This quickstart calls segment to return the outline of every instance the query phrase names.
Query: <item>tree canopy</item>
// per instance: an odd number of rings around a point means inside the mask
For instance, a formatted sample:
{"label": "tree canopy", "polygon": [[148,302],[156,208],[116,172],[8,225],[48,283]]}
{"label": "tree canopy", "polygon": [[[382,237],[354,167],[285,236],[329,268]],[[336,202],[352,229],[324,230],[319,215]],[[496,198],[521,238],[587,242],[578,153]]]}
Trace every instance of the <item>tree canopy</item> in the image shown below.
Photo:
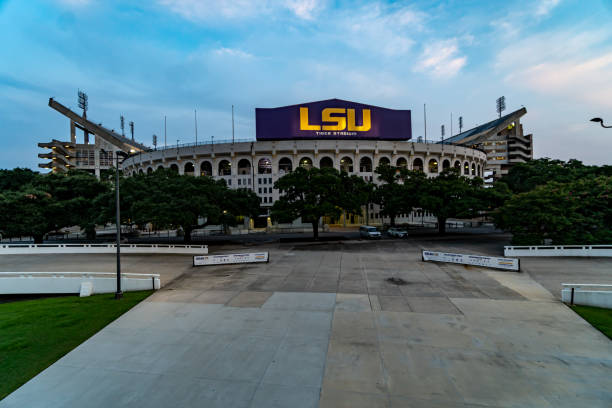
{"label": "tree canopy", "polygon": [[385,164],[381,164],[375,170],[378,179],[381,184],[377,185],[373,194],[373,201],[377,204],[381,206],[381,214],[389,217],[391,226],[395,226],[395,220],[398,214],[406,214],[412,212],[413,208],[419,206],[420,194],[420,190],[426,179],[425,174],[421,171],[412,171],[402,167],[396,167]]}
{"label": "tree canopy", "polygon": [[342,172],[332,168],[316,168],[306,169],[299,167],[292,172],[282,177],[275,182],[274,187],[280,190],[281,196],[273,205],[271,214],[274,221],[289,222],[301,217],[302,221],[312,224],[314,238],[318,239],[319,220],[324,216],[339,217],[343,210],[349,214],[361,214],[361,206],[367,202],[367,190],[366,183],[359,177]]}

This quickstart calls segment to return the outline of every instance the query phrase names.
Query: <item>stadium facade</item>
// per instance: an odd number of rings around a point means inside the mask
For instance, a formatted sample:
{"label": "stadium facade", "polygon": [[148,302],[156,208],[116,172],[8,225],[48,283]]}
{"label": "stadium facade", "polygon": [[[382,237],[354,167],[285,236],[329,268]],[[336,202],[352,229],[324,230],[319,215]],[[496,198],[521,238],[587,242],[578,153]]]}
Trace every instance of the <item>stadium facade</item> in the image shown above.
{"label": "stadium facade", "polygon": [[[458,168],[461,174],[468,177],[484,177],[487,172],[495,171],[498,176],[506,171],[508,165],[531,158],[531,136],[524,137],[518,119],[525,113],[524,109],[452,137],[441,143],[412,142],[411,115],[410,110],[395,110],[335,99],[269,109],[256,109],[256,140],[233,140],[176,145],[157,149],[150,149],[98,125],[98,130],[73,112],[71,116],[53,107],[70,118],[82,128],[101,137],[103,144],[111,144],[115,149],[133,153],[122,163],[124,174],[150,173],[159,168],[173,169],[180,174],[195,176],[207,176],[224,180],[230,188],[250,188],[259,196],[262,208],[262,219],[266,220],[270,208],[279,197],[279,192],[274,187],[274,182],[297,167],[332,167],[377,183],[375,168],[382,163],[422,171],[429,177],[434,177],[448,167]],[[497,149],[487,149],[491,143],[505,142],[507,149],[517,141],[529,146],[527,150],[521,148],[518,157],[506,154],[503,166]],[[389,221],[383,218],[377,205],[371,205],[366,214],[370,224],[380,224]],[[402,223],[423,221],[423,214],[419,212],[401,215],[396,221]],[[113,163],[93,160],[93,169],[75,163],[71,168],[84,168],[97,174],[106,166]],[[339,220],[329,220],[333,223],[360,224],[366,221],[365,217],[343,218]],[[96,137],[93,158],[102,157]],[[70,143],[54,141],[65,146]],[[515,139],[512,143],[507,139],[511,136]],[[39,144],[44,147],[50,144]]]}

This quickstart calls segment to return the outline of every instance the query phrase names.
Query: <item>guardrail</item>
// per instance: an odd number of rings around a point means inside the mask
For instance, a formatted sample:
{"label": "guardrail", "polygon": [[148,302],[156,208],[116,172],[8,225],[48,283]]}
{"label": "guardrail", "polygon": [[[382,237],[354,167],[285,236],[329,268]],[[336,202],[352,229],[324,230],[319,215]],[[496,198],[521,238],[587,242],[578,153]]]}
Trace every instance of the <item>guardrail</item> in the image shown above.
{"label": "guardrail", "polygon": [[[116,253],[116,244],[4,244],[0,246],[0,255],[41,254],[107,254]],[[207,245],[175,245],[153,244],[123,244],[120,246],[122,254],[178,254],[201,255],[209,254]]]}
{"label": "guardrail", "polygon": [[[84,296],[94,293],[114,293],[116,289],[116,274],[111,272],[0,272],[0,294],[63,294],[80,293]],[[123,291],[156,290],[161,287],[160,274],[122,273],[121,286]]]}
{"label": "guardrail", "polygon": [[504,246],[504,256],[510,256],[538,257],[612,257],[612,245],[567,245],[563,246]]}
{"label": "guardrail", "polygon": [[[612,284],[564,284],[562,286],[561,296],[564,303],[591,306],[612,309]],[[605,289],[601,290],[584,289],[585,288]]]}

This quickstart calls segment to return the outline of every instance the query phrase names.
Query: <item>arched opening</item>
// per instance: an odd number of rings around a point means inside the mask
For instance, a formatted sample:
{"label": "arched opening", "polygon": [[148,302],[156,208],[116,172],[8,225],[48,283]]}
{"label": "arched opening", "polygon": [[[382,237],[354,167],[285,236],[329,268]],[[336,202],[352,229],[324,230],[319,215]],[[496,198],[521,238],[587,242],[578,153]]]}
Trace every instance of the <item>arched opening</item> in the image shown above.
{"label": "arched opening", "polygon": [[238,174],[241,175],[247,175],[251,174],[251,164],[249,160],[245,159],[241,159],[238,163]]}
{"label": "arched opening", "polygon": [[438,161],[435,159],[430,159],[428,165],[428,172],[431,173],[438,173]]}
{"label": "arched opening", "polygon": [[164,169],[164,166],[160,164],[157,168],[157,170]]}
{"label": "arched opening", "polygon": [[413,170],[419,171],[423,171],[423,162],[421,158],[415,158],[413,162]]}
{"label": "arched opening", "polygon": [[359,164],[360,170],[360,172],[372,172],[372,160],[368,157],[362,157],[360,160],[360,166]]}
{"label": "arched opening", "polygon": [[205,161],[201,163],[200,170],[200,175],[203,176],[212,176],[212,165],[209,161]]}
{"label": "arched opening", "polygon": [[389,158],[385,157],[381,157],[379,160],[378,165],[385,165],[390,166],[390,162]]}
{"label": "arched opening", "polygon": [[292,160],[286,157],[284,157],[280,159],[279,164],[279,173],[287,173],[292,171]]}
{"label": "arched opening", "polygon": [[299,166],[307,170],[309,170],[313,167],[313,163],[311,159],[307,157],[303,157],[299,162]]}
{"label": "arched opening", "polygon": [[263,158],[259,160],[258,165],[258,174],[271,174],[272,172],[272,163],[270,159],[268,158]]}
{"label": "arched opening", "polygon": [[464,164],[464,175],[469,175],[469,164],[470,163],[466,162]]}
{"label": "arched opening", "polygon": [[187,162],[184,166],[184,174],[187,175],[194,175],[195,169],[193,163],[189,162]]}
{"label": "arched opening", "polygon": [[471,167],[472,169],[472,176],[475,176],[476,174],[476,166],[473,162]]}
{"label": "arched opening", "polygon": [[340,160],[340,170],[348,173],[352,173],[353,171],[353,161],[350,157],[345,157]]}
{"label": "arched opening", "polygon": [[480,178],[481,176],[481,168],[479,164],[477,167],[477,174]]}
{"label": "arched opening", "polygon": [[332,168],[334,167],[333,162],[333,160],[329,157],[324,157],[320,160],[320,164],[319,168]]}
{"label": "arched opening", "polygon": [[231,175],[231,164],[230,162],[226,160],[222,160],[219,164],[218,173],[221,176],[227,176]]}
{"label": "arched opening", "polygon": [[445,159],[442,164],[442,169],[445,170],[450,168],[450,161]]}
{"label": "arched opening", "polygon": [[153,173],[153,169],[152,167],[148,167],[147,170],[147,174],[151,174]]}
{"label": "arched opening", "polygon": [[455,161],[454,166],[454,168],[459,170],[459,173],[461,169],[461,165],[460,161]]}
{"label": "arched opening", "polygon": [[[402,168],[406,168],[408,167],[408,163],[406,159],[402,157],[398,159],[396,163],[396,166]],[[422,168],[422,164],[421,162],[421,166]]]}
{"label": "arched opening", "polygon": [[141,168],[138,172],[139,175],[143,175],[144,173],[142,169]]}
{"label": "arched opening", "polygon": [[180,172],[179,171],[179,168],[177,164],[173,164],[170,166],[170,170],[176,173]]}

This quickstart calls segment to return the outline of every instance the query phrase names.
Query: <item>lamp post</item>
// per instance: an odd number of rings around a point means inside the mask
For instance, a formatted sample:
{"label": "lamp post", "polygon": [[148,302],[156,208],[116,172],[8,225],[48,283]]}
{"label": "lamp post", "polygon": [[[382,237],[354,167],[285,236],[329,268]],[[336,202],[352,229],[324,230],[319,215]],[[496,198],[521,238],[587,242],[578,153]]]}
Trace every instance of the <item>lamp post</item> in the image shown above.
{"label": "lamp post", "polygon": [[121,288],[121,274],[120,251],[120,235],[121,231],[120,214],[120,202],[119,179],[119,157],[127,158],[129,155],[122,151],[116,151],[116,178],[115,182],[116,196],[116,244],[117,278],[115,299],[120,300],[123,296]]}
{"label": "lamp post", "polygon": [[590,119],[590,121],[598,123],[604,128],[612,128],[612,126],[608,126],[604,125],[603,120],[600,118],[597,117],[595,118]]}

